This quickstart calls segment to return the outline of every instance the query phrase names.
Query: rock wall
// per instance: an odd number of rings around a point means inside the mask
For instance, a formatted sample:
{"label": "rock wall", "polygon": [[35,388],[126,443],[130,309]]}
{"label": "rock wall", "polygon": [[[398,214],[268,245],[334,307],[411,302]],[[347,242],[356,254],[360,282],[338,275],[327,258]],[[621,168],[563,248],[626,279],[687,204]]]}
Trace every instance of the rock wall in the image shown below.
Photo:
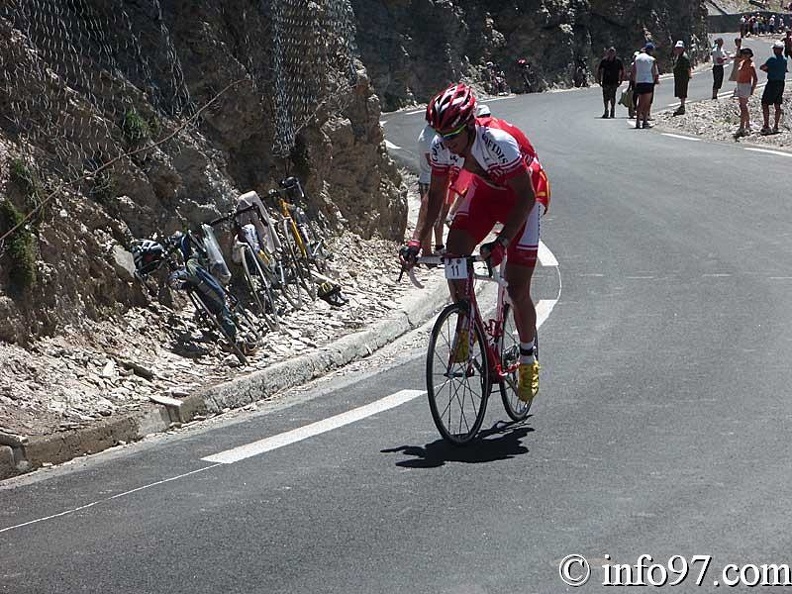
{"label": "rock wall", "polygon": [[385,151],[379,119],[381,110],[424,101],[452,80],[482,81],[488,60],[502,67],[512,88],[520,88],[515,62],[523,57],[533,62],[541,87],[569,85],[578,59],[593,70],[604,46],[615,44],[625,57],[649,35],[660,45],[660,58],[668,59],[672,42],[679,37],[694,45],[694,59],[705,50],[705,10],[700,3],[677,0],[602,1],[598,0],[206,0],[94,0],[85,3],[54,0],[6,0],[0,6],[0,238],[17,225],[21,229],[0,243],[0,340],[22,344],[69,324],[78,328],[86,320],[117,318],[146,300],[133,281],[131,255],[124,249],[133,238],[169,233],[227,212],[237,195],[252,188],[263,192],[286,175],[298,174],[334,232],[344,228],[368,237],[401,238],[406,224],[406,201],[399,174]]}
{"label": "rock wall", "polygon": [[352,0],[359,26],[357,39],[363,61],[366,65],[374,88],[381,98],[386,109],[395,109],[416,101],[423,102],[451,81],[464,80],[476,84],[485,79],[485,64],[490,60],[504,71],[510,87],[519,90],[523,88],[516,62],[520,57],[529,60],[534,67],[540,88],[572,85],[575,66],[580,59],[592,73],[601,58],[603,48],[614,45],[621,56],[627,58],[650,37],[658,44],[661,64],[668,69],[673,43],[680,38],[692,45],[694,61],[707,58],[706,9],[701,1],[672,0],[605,1],[601,0],[409,0]]}
{"label": "rock wall", "polygon": [[33,336],[55,332],[59,326],[115,316],[144,299],[132,279],[131,255],[123,249],[134,238],[168,233],[227,213],[237,195],[252,188],[264,192],[287,174],[298,175],[335,232],[344,227],[367,237],[401,238],[406,222],[406,195],[397,170],[385,152],[379,119],[380,105],[361,63],[353,56],[354,20],[346,0],[323,0],[295,3],[290,0],[171,0],[94,0],[88,3],[53,0],[10,1],[0,4],[0,194],[0,237],[39,206],[43,207],[0,247],[0,340],[24,344]]}

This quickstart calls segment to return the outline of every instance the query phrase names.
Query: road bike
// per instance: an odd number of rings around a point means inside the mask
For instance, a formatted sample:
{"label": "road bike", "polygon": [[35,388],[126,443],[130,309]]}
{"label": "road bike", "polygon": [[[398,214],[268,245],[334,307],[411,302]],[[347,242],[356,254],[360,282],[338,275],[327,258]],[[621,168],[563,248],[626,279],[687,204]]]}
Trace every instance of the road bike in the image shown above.
{"label": "road bike", "polygon": [[309,217],[304,207],[308,208],[308,201],[300,181],[295,177],[288,177],[279,182],[278,196],[276,203],[280,212],[283,217],[289,219],[288,229],[294,237],[298,255],[305,259],[319,272],[323,274],[326,272],[326,262],[330,257],[326,247],[326,242],[312,218],[321,218],[321,214],[317,209],[313,217]]}
{"label": "road bike", "polygon": [[[527,418],[531,404],[518,399],[518,372],[520,357],[520,341],[514,317],[513,307],[507,292],[508,283],[497,269],[490,267],[487,261],[478,255],[462,257],[443,255],[417,258],[418,263],[444,267],[446,277],[450,282],[464,283],[464,291],[459,293],[462,297],[441,311],[432,329],[426,357],[426,383],[430,408],[433,420],[442,437],[453,445],[465,445],[474,439],[483,422],[491,390],[497,383],[506,413],[514,422]],[[485,320],[480,312],[475,290],[477,280],[496,282],[498,286],[494,317]],[[482,262],[487,264],[487,274],[477,273],[475,265]],[[410,269],[410,278],[416,286],[421,286]],[[538,334],[535,334],[535,352],[538,359]]]}
{"label": "road bike", "polygon": [[[286,276],[279,273],[274,254],[268,254],[261,244],[254,225],[245,226],[240,224],[239,216],[249,212],[260,217],[259,205],[253,205],[239,209],[229,214],[215,219],[209,222],[209,227],[215,227],[226,222],[231,222],[234,230],[234,243],[235,259],[242,267],[244,281],[260,315],[270,329],[276,331],[280,329],[280,311],[275,297],[276,287],[282,287],[281,278]],[[296,301],[292,304],[291,293],[284,289],[283,294],[293,307],[298,308],[300,304]]]}
{"label": "road bike", "polygon": [[220,282],[209,273],[200,252],[200,242],[189,233],[179,232],[161,241],[145,240],[135,242],[132,247],[136,268],[135,277],[151,292],[148,282],[149,277],[163,266],[167,266],[168,272],[167,283],[170,288],[185,292],[194,306],[196,319],[200,327],[217,330],[224,338],[228,346],[242,365],[249,365],[248,356],[260,346],[261,336],[257,326],[234,295],[223,288]]}

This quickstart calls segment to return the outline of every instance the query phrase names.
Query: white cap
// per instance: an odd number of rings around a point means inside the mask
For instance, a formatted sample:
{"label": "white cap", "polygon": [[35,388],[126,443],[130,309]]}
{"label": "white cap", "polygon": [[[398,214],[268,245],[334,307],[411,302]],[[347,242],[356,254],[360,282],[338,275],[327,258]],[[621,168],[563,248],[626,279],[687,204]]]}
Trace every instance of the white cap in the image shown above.
{"label": "white cap", "polygon": [[684,48],[685,46],[683,41],[682,40],[678,40],[675,45],[674,47],[677,48]]}
{"label": "white cap", "polygon": [[777,48],[784,49],[785,45],[783,41],[781,40],[776,40],[773,45],[773,48]]}
{"label": "white cap", "polygon": [[479,104],[476,109],[476,114],[475,112],[476,117],[480,117],[492,115],[489,107],[485,104]]}

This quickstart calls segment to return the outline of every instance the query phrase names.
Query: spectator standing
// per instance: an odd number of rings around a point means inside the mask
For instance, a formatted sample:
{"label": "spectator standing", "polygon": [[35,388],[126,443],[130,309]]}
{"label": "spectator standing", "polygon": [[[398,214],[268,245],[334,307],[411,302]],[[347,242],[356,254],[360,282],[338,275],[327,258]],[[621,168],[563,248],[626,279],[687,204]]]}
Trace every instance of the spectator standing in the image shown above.
{"label": "spectator standing", "polygon": [[[778,128],[782,111],[783,96],[787,66],[787,60],[783,54],[785,48],[784,41],[776,40],[773,45],[773,55],[764,64],[760,66],[760,70],[766,72],[768,79],[761,99],[763,118],[762,134],[778,133]],[[769,123],[769,106],[774,104],[774,127],[770,130]]]}
{"label": "spectator standing", "polygon": [[718,96],[718,93],[722,86],[724,78],[724,65],[728,59],[728,55],[723,49],[724,40],[720,37],[715,39],[715,44],[712,49],[711,53],[713,68],[712,66],[713,78],[712,100],[717,100]]}
{"label": "spectator standing", "polygon": [[624,79],[624,67],[622,61],[617,57],[615,47],[611,47],[607,49],[605,56],[600,62],[597,71],[596,77],[597,83],[602,86],[604,108],[605,108],[602,118],[615,118],[616,93],[618,88],[622,83]]}
{"label": "spectator standing", "polygon": [[[431,177],[430,157],[431,145],[436,132],[428,123],[420,133],[417,140],[419,167],[419,176],[418,181],[420,197],[420,207],[418,217],[419,224],[425,219],[428,202],[428,193]],[[440,215],[434,225],[435,251],[443,249],[443,236],[444,230],[443,226],[447,210],[447,207]],[[427,234],[421,246],[422,253],[427,256],[432,254],[431,237]]]}
{"label": "spectator standing", "polygon": [[784,55],[788,58],[792,58],[792,30],[787,30],[785,37],[783,41],[784,45]]}
{"label": "spectator standing", "polygon": [[632,57],[632,61],[628,73],[628,87],[626,92],[629,94],[630,100],[628,110],[628,118],[631,119],[635,118],[636,110],[635,78],[633,68],[635,59],[640,53],[640,51],[635,51]]}
{"label": "spectator standing", "polygon": [[739,100],[740,114],[740,126],[735,136],[739,137],[750,133],[750,113],[748,109],[748,100],[754,91],[758,80],[757,74],[753,62],[753,51],[749,48],[745,47],[740,49],[740,62],[737,74],[737,85],[735,93]]}
{"label": "spectator standing", "polygon": [[690,60],[685,50],[684,41],[680,40],[675,43],[674,50],[675,59],[673,69],[675,97],[679,98],[680,102],[680,106],[675,110],[674,115],[680,115],[685,114],[685,104],[687,96],[689,80],[692,78],[692,70]]}
{"label": "spectator standing", "polygon": [[634,60],[631,74],[634,78],[635,82],[636,108],[636,129],[642,128],[646,129],[651,127],[648,121],[655,85],[659,84],[659,72],[656,60],[653,56],[655,48],[654,44],[650,42],[645,45],[643,50]]}
{"label": "spectator standing", "polygon": [[729,81],[736,82],[738,73],[739,66],[741,59],[741,48],[742,38],[735,38],[734,42],[735,44],[735,52],[731,71]]}

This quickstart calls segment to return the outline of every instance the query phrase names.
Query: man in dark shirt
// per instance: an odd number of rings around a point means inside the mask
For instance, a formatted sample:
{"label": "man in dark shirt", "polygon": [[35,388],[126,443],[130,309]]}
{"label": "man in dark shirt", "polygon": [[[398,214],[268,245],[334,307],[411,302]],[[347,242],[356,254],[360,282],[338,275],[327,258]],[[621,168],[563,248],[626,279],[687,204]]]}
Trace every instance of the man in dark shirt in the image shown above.
{"label": "man in dark shirt", "polygon": [[675,43],[674,52],[675,59],[673,70],[675,95],[680,101],[680,105],[674,113],[674,115],[680,115],[685,114],[685,105],[688,92],[688,87],[692,74],[691,62],[685,50],[684,41],[680,40]]}
{"label": "man in dark shirt", "polygon": [[614,47],[610,47],[606,52],[605,58],[602,59],[598,67],[596,77],[597,83],[601,85],[603,94],[603,100],[605,108],[602,118],[615,118],[615,112],[616,92],[624,79],[624,69],[622,61],[616,55],[616,51]]}
{"label": "man in dark shirt", "polygon": [[[787,60],[783,54],[785,47],[784,41],[778,40],[773,43],[773,55],[759,69],[766,72],[768,79],[761,100],[763,115],[763,121],[762,134],[777,134],[782,111],[783,98],[787,68]],[[775,109],[774,118],[774,128],[769,128],[769,110],[771,103]]]}

